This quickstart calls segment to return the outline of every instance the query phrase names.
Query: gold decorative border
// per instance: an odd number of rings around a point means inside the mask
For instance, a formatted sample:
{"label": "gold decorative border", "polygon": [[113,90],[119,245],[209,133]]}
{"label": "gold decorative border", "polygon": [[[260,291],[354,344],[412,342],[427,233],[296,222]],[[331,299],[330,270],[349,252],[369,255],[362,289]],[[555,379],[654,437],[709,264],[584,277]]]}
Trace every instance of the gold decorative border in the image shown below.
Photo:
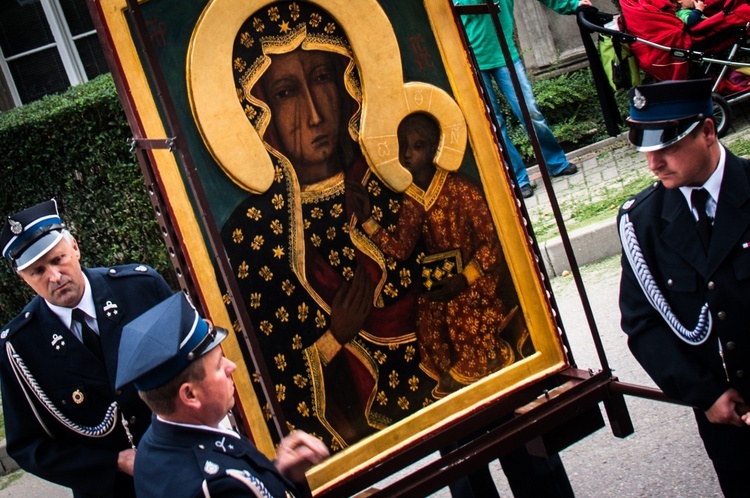
{"label": "gold decorative border", "polygon": [[[182,244],[189,270],[202,295],[208,317],[216,324],[229,330],[233,329],[218,283],[221,277],[214,272],[213,259],[210,255],[173,152],[162,149],[155,149],[150,152],[157,180],[164,190],[165,199],[171,211],[170,220]],[[115,51],[115,55],[125,76],[124,82],[146,137],[162,138],[168,136],[138,53],[126,16],[127,6],[125,0],[100,0],[99,6]],[[266,425],[263,410],[255,393],[251,377],[235,334],[230,334],[221,344],[224,354],[238,365],[233,375],[237,394],[243,412],[253,432],[253,439],[258,449],[271,458],[275,456],[275,446]]]}

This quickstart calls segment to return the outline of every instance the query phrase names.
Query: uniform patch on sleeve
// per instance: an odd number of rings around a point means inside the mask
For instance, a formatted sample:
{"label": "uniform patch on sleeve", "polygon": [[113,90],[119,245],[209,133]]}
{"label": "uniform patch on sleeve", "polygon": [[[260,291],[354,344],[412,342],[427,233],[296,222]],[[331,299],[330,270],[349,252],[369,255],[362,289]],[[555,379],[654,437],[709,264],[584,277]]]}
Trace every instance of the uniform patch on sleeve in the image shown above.
{"label": "uniform patch on sleeve", "polygon": [[207,460],[204,465],[203,469],[205,473],[210,475],[214,475],[218,473],[220,469],[220,466],[216,463],[213,462],[209,460]]}

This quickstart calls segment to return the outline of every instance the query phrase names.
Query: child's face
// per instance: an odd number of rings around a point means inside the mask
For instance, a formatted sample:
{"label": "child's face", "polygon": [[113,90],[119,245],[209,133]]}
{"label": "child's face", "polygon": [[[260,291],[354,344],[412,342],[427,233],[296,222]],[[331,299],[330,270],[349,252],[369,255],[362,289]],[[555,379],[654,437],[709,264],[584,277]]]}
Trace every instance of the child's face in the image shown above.
{"label": "child's face", "polygon": [[400,131],[398,136],[399,148],[399,159],[401,164],[414,175],[417,175],[433,168],[432,163],[435,150],[428,140],[414,130],[408,129]]}

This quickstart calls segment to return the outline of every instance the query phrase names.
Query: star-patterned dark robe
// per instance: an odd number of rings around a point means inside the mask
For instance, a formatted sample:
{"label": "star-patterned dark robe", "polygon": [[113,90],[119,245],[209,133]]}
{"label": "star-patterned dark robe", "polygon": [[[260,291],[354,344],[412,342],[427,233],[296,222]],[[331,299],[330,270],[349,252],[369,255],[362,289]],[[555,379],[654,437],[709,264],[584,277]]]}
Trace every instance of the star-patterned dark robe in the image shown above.
{"label": "star-patterned dark robe", "polygon": [[[360,157],[348,170],[318,184],[299,187],[292,167],[284,161],[277,164],[274,182],[266,193],[250,196],[236,208],[222,229],[222,237],[244,303],[247,308],[275,389],[275,394],[290,428],[300,429],[319,436],[334,452],[413,413],[434,400],[431,392],[436,383],[421,370],[415,335],[416,307],[418,292],[418,266],[415,261],[398,262],[382,253],[358,227],[350,206],[344,181],[358,181],[365,187],[374,206],[381,206],[374,214],[384,226],[396,226],[401,196],[388,189],[366,166]],[[331,302],[341,286],[352,279],[357,265],[363,265],[376,288],[372,311],[357,338],[340,347],[329,331]]]}

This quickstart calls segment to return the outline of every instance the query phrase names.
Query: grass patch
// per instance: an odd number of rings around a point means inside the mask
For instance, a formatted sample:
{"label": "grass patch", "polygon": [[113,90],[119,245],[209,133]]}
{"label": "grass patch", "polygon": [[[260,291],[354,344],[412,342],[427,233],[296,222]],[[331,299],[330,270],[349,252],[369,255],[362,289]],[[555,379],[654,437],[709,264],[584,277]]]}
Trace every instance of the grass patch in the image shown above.
{"label": "grass patch", "polygon": [[0,477],[0,492],[8,487],[14,482],[21,478],[24,474],[24,470],[18,470],[4,476]]}
{"label": "grass patch", "polygon": [[[654,177],[644,172],[643,176],[637,177],[622,185],[611,185],[602,189],[601,200],[593,201],[580,201],[570,200],[560,202],[560,207],[566,218],[566,228],[568,232],[615,216],[620,206],[629,198],[646,188],[654,181]],[[538,242],[544,242],[560,234],[559,233],[554,217],[550,211],[531,213],[534,229]],[[750,157],[750,140],[741,138],[724,145],[734,154],[741,157]],[[608,153],[601,153],[598,158],[603,158]]]}
{"label": "grass patch", "polygon": [[576,203],[571,210],[571,217],[574,221],[579,223],[603,215],[615,214],[621,205],[628,199],[653,183],[654,179],[650,176],[644,176],[630,181],[617,189],[605,188],[606,198],[601,200],[587,203]]}
{"label": "grass patch", "polygon": [[[566,217],[566,229],[569,231],[589,225],[615,216],[620,206],[628,199],[650,185],[654,180],[653,176],[644,174],[621,185],[605,187],[602,190],[601,200],[593,201],[584,201],[569,200],[560,202],[560,208]],[[543,242],[560,234],[553,215],[549,210],[532,214],[534,231],[538,241]]]}
{"label": "grass patch", "polygon": [[742,157],[746,157],[750,156],[750,140],[744,139],[738,139],[727,145],[727,148],[736,155]]}

